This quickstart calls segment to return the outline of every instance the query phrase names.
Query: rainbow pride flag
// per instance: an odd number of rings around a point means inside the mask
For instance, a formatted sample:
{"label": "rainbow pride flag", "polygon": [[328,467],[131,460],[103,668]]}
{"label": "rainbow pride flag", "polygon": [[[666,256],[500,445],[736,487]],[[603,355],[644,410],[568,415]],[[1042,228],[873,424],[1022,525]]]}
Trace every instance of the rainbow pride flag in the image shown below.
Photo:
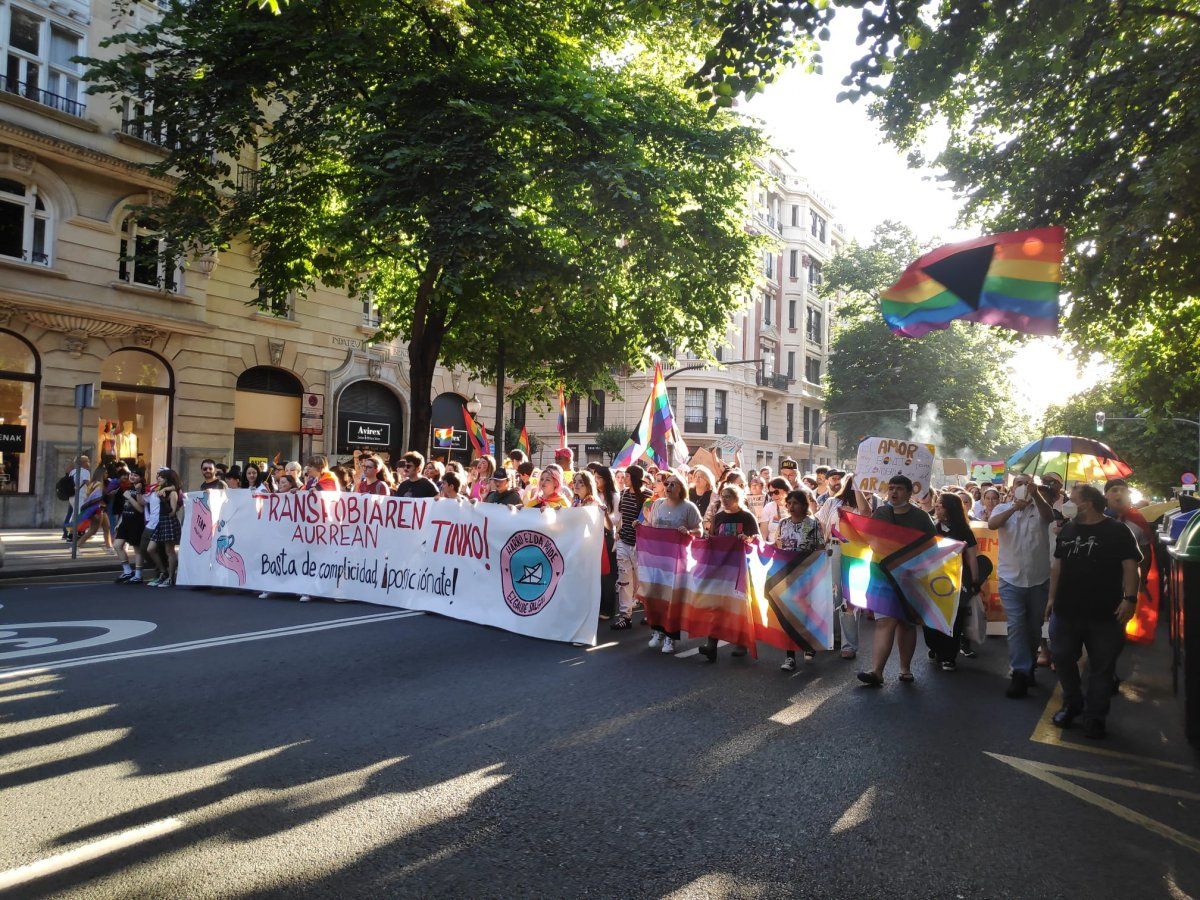
{"label": "rainbow pride flag", "polygon": [[796,552],[754,542],[748,556],[748,564],[756,639],[771,646],[786,650],[801,650],[834,649],[834,603],[831,558],[824,550],[803,555]]}
{"label": "rainbow pride flag", "polygon": [[[678,446],[683,440],[677,433],[661,365],[656,363],[650,393],[638,424],[625,445],[613,460],[612,467],[621,467],[633,464],[644,458],[661,468],[672,466],[671,445]],[[681,449],[686,457],[686,444]]]}
{"label": "rainbow pride flag", "polygon": [[526,427],[522,426],[517,442],[518,446],[525,454],[527,458],[531,458],[532,455],[530,439]]}
{"label": "rainbow pride flag", "polygon": [[453,445],[454,428],[433,428],[433,439],[434,447],[439,448],[451,448]]}
{"label": "rainbow pride flag", "polygon": [[953,625],[958,609],[962,570],[961,553],[966,544],[851,512],[844,508],[839,511],[839,531],[847,541],[841,548],[842,559],[841,580],[843,595],[854,605],[882,615],[929,627],[948,635],[953,633]]}
{"label": "rainbow pride flag", "polygon": [[932,330],[948,328],[951,320],[964,319],[1032,334],[1057,334],[1059,301],[1065,228],[1049,227],[1024,231],[1001,233],[941,247],[924,255],[909,265],[897,282],[881,294],[881,310],[885,321],[895,334],[918,339]]}
{"label": "rainbow pride flag", "polygon": [[558,392],[558,396],[559,410],[557,420],[557,428],[560,439],[560,449],[568,447],[567,430],[567,420],[564,390],[560,385]]}
{"label": "rainbow pride flag", "polygon": [[477,455],[481,456],[490,453],[492,446],[485,428],[481,423],[477,422],[463,406],[463,414],[466,430]]}

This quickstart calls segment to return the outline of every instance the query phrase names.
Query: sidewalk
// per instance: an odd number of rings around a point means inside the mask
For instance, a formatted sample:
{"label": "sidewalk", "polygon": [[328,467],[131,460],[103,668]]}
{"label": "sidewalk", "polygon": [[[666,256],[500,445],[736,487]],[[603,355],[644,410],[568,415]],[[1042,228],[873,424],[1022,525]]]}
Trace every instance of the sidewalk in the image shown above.
{"label": "sidewalk", "polygon": [[55,575],[67,575],[119,571],[119,566],[113,553],[105,547],[101,534],[94,535],[87,543],[80,546],[77,559],[71,560],[71,544],[61,539],[61,529],[0,529],[0,538],[4,551],[4,564],[0,571],[0,580]]}

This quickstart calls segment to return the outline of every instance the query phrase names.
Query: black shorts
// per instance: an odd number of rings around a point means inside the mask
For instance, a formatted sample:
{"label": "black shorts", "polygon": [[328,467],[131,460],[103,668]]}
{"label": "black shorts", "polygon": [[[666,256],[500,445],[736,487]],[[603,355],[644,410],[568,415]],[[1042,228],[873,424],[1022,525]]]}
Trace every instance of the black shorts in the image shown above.
{"label": "black shorts", "polygon": [[145,520],[141,512],[122,514],[115,531],[115,538],[136,547],[140,542],[145,526]]}

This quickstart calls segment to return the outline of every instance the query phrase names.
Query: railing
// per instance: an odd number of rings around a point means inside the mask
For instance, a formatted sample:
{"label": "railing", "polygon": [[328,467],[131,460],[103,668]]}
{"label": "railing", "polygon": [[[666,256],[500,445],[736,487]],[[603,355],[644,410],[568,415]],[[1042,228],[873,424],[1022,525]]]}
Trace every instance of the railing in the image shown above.
{"label": "railing", "polygon": [[756,383],[760,386],[786,392],[789,388],[789,377],[785,375],[766,374],[759,372],[756,376]]}
{"label": "railing", "polygon": [[163,125],[152,120],[122,119],[121,132],[144,142],[165,148],[173,148],[178,146],[178,141],[170,137],[167,128]]}
{"label": "railing", "polygon": [[708,426],[707,419],[695,420],[689,420],[685,419],[684,424],[684,433],[708,433]]}
{"label": "railing", "polygon": [[586,420],[586,432],[598,432],[604,428],[603,419],[602,415],[593,417],[589,416]]}
{"label": "railing", "polygon": [[258,181],[258,170],[239,164],[237,170],[237,184],[239,192],[252,193],[257,189]]}
{"label": "railing", "polygon": [[568,433],[573,434],[580,433],[579,424],[580,420],[578,416],[572,417],[568,414],[566,424]]}
{"label": "railing", "polygon": [[718,418],[714,420],[713,431],[716,434],[728,434],[728,420],[726,419]]}
{"label": "railing", "polygon": [[17,81],[6,75],[0,74],[0,90],[20,96],[54,109],[81,118],[85,115],[86,104],[40,89],[36,85]]}

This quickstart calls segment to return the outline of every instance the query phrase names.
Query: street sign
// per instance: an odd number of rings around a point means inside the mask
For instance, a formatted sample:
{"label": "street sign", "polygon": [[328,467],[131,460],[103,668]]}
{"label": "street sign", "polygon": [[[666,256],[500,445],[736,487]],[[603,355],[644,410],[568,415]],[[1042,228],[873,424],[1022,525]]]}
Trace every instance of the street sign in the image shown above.
{"label": "street sign", "polygon": [[75,384],[75,408],[80,410],[95,407],[95,397],[96,389],[95,383]]}
{"label": "street sign", "polygon": [[305,393],[303,397],[302,408],[302,415],[309,417],[319,417],[323,416],[324,408],[324,398],[323,394],[315,393]]}
{"label": "street sign", "polygon": [[1197,476],[1193,473],[1189,472],[1185,472],[1181,478],[1181,482],[1186,485],[1192,485],[1197,483]]}
{"label": "street sign", "polygon": [[17,453],[26,453],[26,441],[27,425],[0,425],[0,452]]}

